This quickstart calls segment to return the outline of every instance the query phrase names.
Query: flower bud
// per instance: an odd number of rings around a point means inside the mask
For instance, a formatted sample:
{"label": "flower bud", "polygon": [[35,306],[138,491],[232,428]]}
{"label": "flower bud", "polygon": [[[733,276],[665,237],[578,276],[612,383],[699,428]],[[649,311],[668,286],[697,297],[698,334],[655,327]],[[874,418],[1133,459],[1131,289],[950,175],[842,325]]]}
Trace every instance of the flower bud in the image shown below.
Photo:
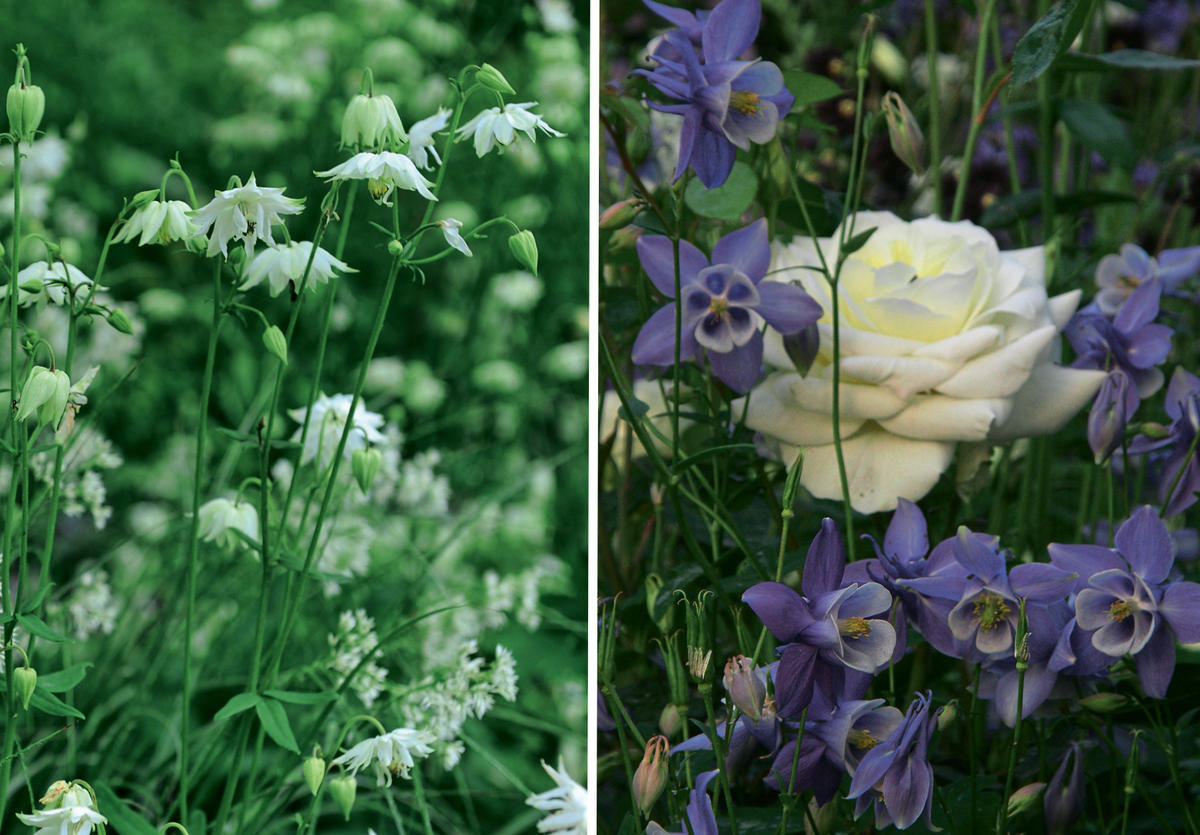
{"label": "flower bud", "polygon": [[954,723],[957,718],[958,710],[957,700],[953,700],[944,706],[937,716],[937,727],[939,731],[943,731]]}
{"label": "flower bud", "polygon": [[668,737],[675,737],[686,724],[686,707],[681,705],[668,704],[661,711],[658,724],[661,732]]}
{"label": "flower bud", "polygon": [[26,83],[23,76],[20,81],[15,83],[9,88],[6,101],[7,113],[11,132],[19,142],[32,142],[42,119],[45,107],[45,97],[40,87]]}
{"label": "flower bud", "polygon": [[636,226],[628,225],[615,231],[609,239],[608,244],[608,250],[615,253],[625,250],[632,249],[642,234],[642,230]]}
{"label": "flower bud", "polygon": [[737,655],[728,660],[724,670],[723,682],[730,699],[736,707],[752,720],[756,722],[760,720],[766,692],[765,682],[758,674],[754,662],[742,655]]}
{"label": "flower bud", "polygon": [[382,462],[382,455],[378,449],[372,448],[361,448],[354,451],[352,455],[352,469],[353,477],[364,494],[368,492]]}
{"label": "flower bud", "polygon": [[650,811],[666,787],[668,776],[668,760],[669,742],[665,736],[658,735],[651,738],[647,743],[643,757],[632,779],[633,798],[643,816],[649,816]]}
{"label": "flower bud", "polygon": [[1024,786],[1018,789],[1008,798],[1006,810],[1009,818],[1035,808],[1041,798],[1046,785],[1044,782],[1036,782]]}
{"label": "flower bud", "polygon": [[504,94],[515,95],[515,91],[500,71],[488,63],[484,63],[480,69],[476,72],[476,80],[488,89]]}
{"label": "flower bud", "polygon": [[394,239],[388,242],[387,249],[388,253],[393,256],[399,256],[404,252],[405,244],[402,240]]}
{"label": "flower bud", "polygon": [[[1067,754],[1063,756],[1060,764],[1045,790],[1043,804],[1047,832],[1051,835],[1059,835],[1066,832],[1070,829],[1082,810],[1084,797],[1083,786],[1082,752],[1078,743],[1072,743]],[[1072,764],[1068,775],[1068,762]]]}
{"label": "flower bud", "polygon": [[536,275],[538,262],[538,251],[536,241],[532,232],[528,230],[522,230],[509,238],[508,243],[510,250],[517,261]]}
{"label": "flower bud", "polygon": [[139,208],[148,204],[156,200],[160,190],[156,188],[139,192],[131,199],[130,206],[134,208]]}
{"label": "flower bud", "polygon": [[643,205],[641,201],[635,198],[630,198],[610,205],[600,216],[599,223],[600,228],[606,230],[615,230],[627,226],[639,214]]}
{"label": "flower bud", "polygon": [[1129,378],[1123,371],[1117,370],[1110,373],[1105,379],[1093,403],[1087,422],[1087,439],[1097,465],[1107,460],[1120,445],[1124,437],[1127,421],[1127,400],[1129,385]]}
{"label": "flower bud", "polygon": [[325,761],[315,753],[303,762],[302,767],[302,773],[307,786],[312,794],[316,795],[324,778],[326,767]]}
{"label": "flower bud", "polygon": [[341,143],[342,147],[355,146],[366,148],[378,148],[397,144],[406,140],[407,136],[393,100],[385,95],[368,95],[358,94],[352,98],[343,117]]}
{"label": "flower bud", "polygon": [[1123,709],[1129,702],[1129,698],[1119,693],[1107,692],[1096,693],[1079,700],[1078,704],[1088,711],[1100,714],[1109,714]]}
{"label": "flower bud", "polygon": [[14,689],[24,709],[27,711],[36,686],[37,674],[33,668],[26,666],[16,668],[13,672]]}
{"label": "flower bud", "polygon": [[107,311],[106,318],[110,325],[121,333],[128,335],[132,335],[134,331],[130,318],[123,310],[115,307]]}
{"label": "flower bud", "polygon": [[265,330],[262,337],[265,347],[285,365],[287,364],[287,345],[285,336],[279,327],[275,325],[270,325]]}
{"label": "flower bud", "polygon": [[331,780],[329,791],[335,802],[344,815],[345,820],[348,820],[354,804],[357,784],[354,776],[344,775]]}
{"label": "flower bud", "polygon": [[38,802],[44,807],[48,809],[60,808],[62,805],[61,801],[65,793],[71,788],[71,784],[59,779],[50,785]]}
{"label": "flower bud", "polygon": [[796,370],[802,377],[806,376],[817,356],[819,351],[820,337],[817,322],[813,323],[797,332],[783,335],[783,341],[784,349]]}
{"label": "flower bud", "polygon": [[915,173],[919,173],[923,168],[924,148],[924,138],[918,123],[914,116],[902,99],[897,93],[890,91],[883,97],[882,105],[886,119],[891,147],[896,156]]}
{"label": "flower bud", "polygon": [[60,370],[52,370],[39,366],[34,366],[22,390],[16,420],[26,420],[36,414],[40,425],[46,423],[57,425],[65,410],[70,388],[70,381],[66,374]]}

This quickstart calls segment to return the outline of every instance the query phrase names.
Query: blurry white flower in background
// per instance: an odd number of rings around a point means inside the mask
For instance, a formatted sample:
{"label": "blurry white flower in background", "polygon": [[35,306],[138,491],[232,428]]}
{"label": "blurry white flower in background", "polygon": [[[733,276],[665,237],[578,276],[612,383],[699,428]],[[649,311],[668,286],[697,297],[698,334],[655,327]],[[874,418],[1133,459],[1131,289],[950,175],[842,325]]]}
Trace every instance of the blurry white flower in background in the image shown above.
{"label": "blurry white flower in background", "polygon": [[[324,470],[332,460],[348,417],[353,398],[351,394],[341,394],[330,397],[323,395],[311,406],[310,426],[300,460],[301,465],[318,458],[318,468]],[[348,459],[354,450],[364,448],[368,442],[374,444],[384,441],[384,436],[379,431],[385,421],[381,415],[368,411],[360,403],[354,414],[353,429],[348,436],[344,452]],[[289,417],[302,425],[308,410],[302,407],[288,411]],[[292,437],[292,441],[300,441],[302,426]]]}
{"label": "blurry white flower in background", "polygon": [[372,660],[359,667],[364,658],[374,654],[379,642],[374,627],[374,622],[362,608],[352,611],[343,611],[339,617],[338,632],[328,637],[333,656],[330,666],[343,677],[359,668],[349,686],[367,708],[371,708],[383,689],[388,672]]}
{"label": "blurry white flower in background", "polygon": [[[17,273],[18,305],[27,306],[34,303],[64,305],[72,295],[86,295],[87,290],[80,290],[91,285],[93,280],[76,267],[61,260],[50,262],[42,261],[33,262]],[[7,298],[8,284],[0,289],[0,298]],[[96,287],[97,292],[108,288]]]}
{"label": "blurry white flower in background", "polygon": [[250,547],[239,533],[256,542],[259,534],[259,520],[257,511],[251,502],[218,498],[208,502],[199,508],[199,535],[202,540],[215,543],[220,547],[228,550],[238,547]]}

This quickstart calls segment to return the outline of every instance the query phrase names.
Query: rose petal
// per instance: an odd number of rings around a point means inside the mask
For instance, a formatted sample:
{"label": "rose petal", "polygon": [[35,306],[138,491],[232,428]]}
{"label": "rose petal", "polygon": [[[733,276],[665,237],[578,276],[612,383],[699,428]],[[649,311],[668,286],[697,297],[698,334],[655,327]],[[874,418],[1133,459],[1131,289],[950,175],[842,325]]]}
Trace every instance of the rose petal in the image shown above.
{"label": "rose petal", "polygon": [[1012,405],[1010,401],[1002,399],[959,399],[935,395],[917,396],[903,411],[893,417],[878,422],[887,431],[910,438],[939,441],[981,441],[987,439],[992,427],[1008,418]]}
{"label": "rose petal", "polygon": [[1035,367],[1014,398],[1012,412],[1008,419],[994,428],[990,439],[996,442],[1004,442],[1031,436],[1049,434],[1057,431],[1092,399],[1107,375],[1105,371],[1073,369],[1048,364]]}
{"label": "rose petal", "polygon": [[938,392],[963,399],[1014,395],[1025,383],[1042,349],[1058,335],[1052,324],[1037,329],[995,351],[977,357],[969,361],[953,376],[936,387]]}

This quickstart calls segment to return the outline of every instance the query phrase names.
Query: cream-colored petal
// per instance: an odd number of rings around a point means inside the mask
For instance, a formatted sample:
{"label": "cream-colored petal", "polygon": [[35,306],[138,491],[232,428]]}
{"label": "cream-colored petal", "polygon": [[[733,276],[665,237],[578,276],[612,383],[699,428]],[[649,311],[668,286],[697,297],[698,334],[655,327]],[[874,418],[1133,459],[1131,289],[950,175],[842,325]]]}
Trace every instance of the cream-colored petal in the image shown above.
{"label": "cream-colored petal", "polygon": [[1052,321],[1059,330],[1063,329],[1077,309],[1081,296],[1082,290],[1076,289],[1048,299],[1048,308]]}
{"label": "cream-colored petal", "polygon": [[985,398],[1012,395],[1024,385],[1040,353],[1057,335],[1056,329],[1050,324],[1031,332],[997,350],[970,360],[951,378],[937,387],[937,392],[959,398]]}
{"label": "cream-colored petal", "polygon": [[992,426],[1007,419],[1012,409],[1011,399],[960,399],[934,395],[924,395],[918,397],[904,410],[892,418],[879,422],[882,427],[892,433],[915,439],[953,442],[966,441],[981,441],[987,438]]}
{"label": "cream-colored petal", "polygon": [[923,357],[864,356],[843,358],[841,365],[843,375],[860,381],[882,385],[902,400],[907,401],[919,392],[931,389],[950,378],[958,371],[961,363],[950,364],[938,359]]}
{"label": "cream-colored petal", "polygon": [[[891,417],[903,409],[908,402],[882,387],[852,383],[843,380],[839,388],[841,413],[843,418],[876,420]],[[805,379],[794,373],[789,375],[787,395],[795,407],[832,415],[832,367],[826,367],[815,373],[811,373]],[[785,400],[781,393],[781,400]]]}
{"label": "cream-colored petal", "polygon": [[[914,353],[922,348],[926,343],[922,340],[907,339],[844,326],[839,330],[840,350],[843,357],[858,355],[880,355],[901,356]],[[832,324],[820,323],[818,327],[822,351],[828,356],[832,356],[833,333]]]}
{"label": "cream-colored petal", "polygon": [[[952,461],[955,444],[913,440],[888,433],[877,426],[869,426],[842,444],[852,508],[860,512],[869,513],[894,510],[900,497],[916,502],[926,495]],[[842,496],[834,445],[830,444],[806,448],[801,484],[816,497],[837,500]]]}
{"label": "cream-colored petal", "polygon": [[1003,251],[1002,257],[1017,262],[1026,272],[1027,279],[1030,283],[1045,287],[1045,257],[1044,246],[1036,246],[1023,249]]}
{"label": "cream-colored petal", "polygon": [[912,356],[938,359],[948,363],[961,364],[978,354],[998,344],[1003,335],[1003,330],[994,324],[969,329],[946,339],[924,345],[912,352]]}
{"label": "cream-colored petal", "polygon": [[[747,398],[738,398],[731,403],[732,414],[739,416],[746,410],[746,426],[785,444],[806,446],[833,443],[832,419],[829,413],[810,411],[797,404],[792,398],[790,377],[797,375],[776,374],[759,384]],[[864,424],[863,420],[842,416],[841,433],[844,439],[852,436]]]}
{"label": "cream-colored petal", "polygon": [[992,441],[1002,442],[1035,435],[1049,434],[1058,430],[1093,398],[1106,376],[1106,372],[1098,370],[1073,369],[1045,363],[1035,368],[1024,385],[1014,396],[1012,414],[1007,420],[997,425],[989,435]]}

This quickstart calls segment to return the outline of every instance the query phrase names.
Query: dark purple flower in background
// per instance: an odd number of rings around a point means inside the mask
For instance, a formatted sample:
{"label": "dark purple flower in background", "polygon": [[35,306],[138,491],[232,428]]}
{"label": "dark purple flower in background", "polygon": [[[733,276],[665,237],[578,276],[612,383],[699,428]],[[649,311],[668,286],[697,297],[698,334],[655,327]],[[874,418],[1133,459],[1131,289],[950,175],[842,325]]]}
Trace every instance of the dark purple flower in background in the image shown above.
{"label": "dark purple flower in background", "polygon": [[[714,375],[741,394],[749,390],[760,374],[763,354],[762,326],[764,322],[783,334],[798,332],[821,317],[821,308],[807,293],[795,285],[763,280],[771,259],[765,218],[726,235],[714,246],[711,264],[699,249],[687,241],[679,241],[680,300],[683,304],[679,352],[680,361],[692,359],[704,348]],[[674,365],[676,305],[674,301],[655,312],[643,326],[633,346],[632,358],[635,365]],[[644,236],[636,242],[640,263],[656,288],[668,298],[674,298],[675,267],[671,240],[665,236]]]}
{"label": "dark purple flower in background", "polygon": [[685,809],[685,820],[681,822],[679,831],[669,833],[655,822],[651,822],[646,829],[647,835],[719,835],[711,800],[707,792],[707,786],[718,773],[717,769],[697,774],[695,785],[689,794],[689,801]]}
{"label": "dark purple flower in background", "polygon": [[1139,401],[1128,376],[1120,370],[1109,372],[1097,394],[1088,417],[1086,435],[1097,465],[1102,464],[1119,448],[1123,439],[1130,414],[1129,405],[1131,394],[1135,408]]}
{"label": "dark purple flower in background", "polygon": [[1134,439],[1129,448],[1130,454],[1140,454],[1166,447],[1170,450],[1159,481],[1159,500],[1163,505],[1163,516],[1168,517],[1177,515],[1195,503],[1200,486],[1200,466],[1193,446],[1200,427],[1200,379],[1181,368],[1176,368],[1167,389],[1165,407],[1167,414],[1173,419],[1166,438],[1154,439],[1142,436]]}
{"label": "dark purple flower in background", "polygon": [[[1043,801],[1047,832],[1051,835],[1058,835],[1069,831],[1082,811],[1084,799],[1082,769],[1083,752],[1079,742],[1071,743],[1059,766],[1045,790]],[[1068,778],[1068,763],[1071,764]]]}
{"label": "dark purple flower in background", "polygon": [[761,0],[722,0],[702,22],[686,12],[654,3],[649,8],[682,28],[668,32],[651,57],[659,65],[654,70],[639,70],[660,92],[684,104],[672,105],[651,104],[655,109],[683,116],[679,158],[673,178],[678,179],[689,164],[708,189],[723,184],[731,172],[737,148],[749,149],[750,143],[763,144],[773,139],[779,120],[789,112],[795,99],[784,85],[782,73],[774,63],[755,60],[743,61],[736,59],[752,45],[761,20]]}
{"label": "dark purple flower in background", "polygon": [[1167,527],[1150,506],[1143,506],[1118,528],[1115,537],[1116,550],[1089,545],[1049,545],[1052,563],[1087,579],[1085,587],[1076,592],[1074,606],[1078,628],[1091,633],[1091,643],[1097,650],[1113,658],[1133,655],[1144,692],[1153,698],[1164,698],[1175,666],[1175,640],[1185,643],[1200,642],[1200,584],[1178,580],[1166,582],[1175,558]]}
{"label": "dark purple flower in background", "polygon": [[838,528],[826,517],[808,552],[802,578],[802,596],[784,584],[766,581],[748,588],[742,597],[774,636],[786,644],[779,649],[780,660],[775,679],[777,710],[782,717],[797,717],[813,698],[814,686],[819,685],[829,704],[862,694],[846,692],[846,669],[872,674],[890,660],[897,637],[891,624],[877,616],[887,614],[893,599],[884,587],[875,582],[843,584],[845,556]]}
{"label": "dark purple flower in background", "polygon": [[859,763],[851,782],[848,798],[858,800],[854,816],[859,817],[874,802],[876,828],[892,825],[904,830],[923,817],[927,827],[932,828],[931,814],[933,787],[933,770],[928,761],[928,746],[936,725],[936,719],[941,710],[930,712],[931,693],[916,695],[903,719],[886,739],[869,749]]}

